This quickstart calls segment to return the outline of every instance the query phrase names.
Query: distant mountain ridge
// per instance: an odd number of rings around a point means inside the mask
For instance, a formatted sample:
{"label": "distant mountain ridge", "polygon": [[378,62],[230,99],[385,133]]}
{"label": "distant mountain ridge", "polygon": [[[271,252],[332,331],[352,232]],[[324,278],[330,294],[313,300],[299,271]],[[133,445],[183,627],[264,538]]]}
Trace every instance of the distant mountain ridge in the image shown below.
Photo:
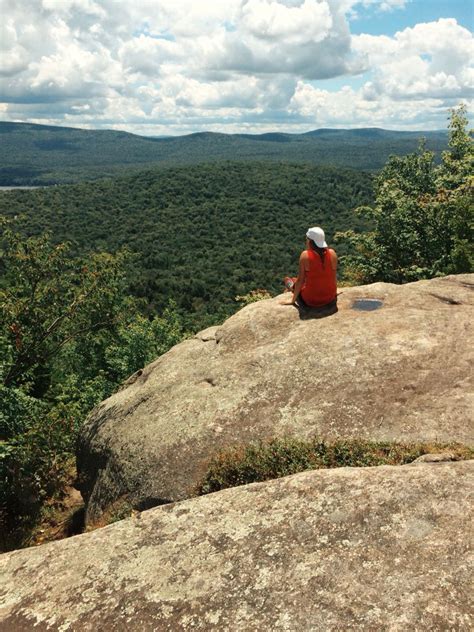
{"label": "distant mountain ridge", "polygon": [[0,122],[0,185],[30,185],[74,182],[113,176],[152,166],[172,166],[229,160],[254,160],[300,162],[330,165],[371,171],[380,169],[390,154],[404,155],[416,149],[420,138],[424,136],[428,148],[438,153],[447,146],[447,133],[443,131],[412,132],[387,130],[378,128],[333,129],[323,128],[300,134],[273,132],[254,135],[245,133],[231,134],[200,132],[182,136],[164,137],[145,137],[122,131],[106,130],[91,130],[26,123]]}

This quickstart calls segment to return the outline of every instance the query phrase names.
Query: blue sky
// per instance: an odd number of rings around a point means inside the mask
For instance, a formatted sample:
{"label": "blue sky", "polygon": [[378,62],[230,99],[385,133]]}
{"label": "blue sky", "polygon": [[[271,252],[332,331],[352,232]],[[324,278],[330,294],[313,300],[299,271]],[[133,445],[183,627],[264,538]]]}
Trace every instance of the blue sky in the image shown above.
{"label": "blue sky", "polygon": [[411,0],[400,10],[388,11],[378,11],[371,7],[358,7],[358,16],[350,20],[352,34],[368,33],[374,35],[393,35],[397,32],[421,22],[432,22],[442,18],[455,18],[459,24],[472,31],[474,26],[474,2],[467,0]]}
{"label": "blue sky", "polygon": [[256,133],[271,131],[302,132],[321,127],[378,127],[419,130],[445,128],[449,108],[471,100],[474,93],[473,44],[473,2],[465,0],[198,0],[0,0],[0,13],[4,19],[0,29],[0,119],[79,127],[119,129],[146,135],[173,135],[205,130]]}

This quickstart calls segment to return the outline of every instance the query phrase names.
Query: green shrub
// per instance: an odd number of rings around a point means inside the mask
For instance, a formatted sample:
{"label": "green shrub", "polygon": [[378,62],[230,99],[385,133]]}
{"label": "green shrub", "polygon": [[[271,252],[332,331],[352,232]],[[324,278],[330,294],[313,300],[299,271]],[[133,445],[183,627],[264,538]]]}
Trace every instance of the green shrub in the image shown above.
{"label": "green shrub", "polygon": [[1,533],[0,544],[1,549],[16,548],[22,545],[23,540],[40,516],[43,504],[48,499],[60,497],[68,480],[74,461],[72,455],[75,439],[73,420],[60,416],[54,410],[33,419],[27,431],[18,434],[9,441],[0,442],[0,529]]}
{"label": "green shrub", "polygon": [[268,480],[312,469],[344,467],[360,467],[384,465],[401,465],[411,462],[423,454],[446,451],[454,452],[457,458],[474,458],[474,450],[458,444],[408,444],[384,442],[373,442],[358,440],[342,440],[331,442],[326,442],[316,438],[307,441],[290,437],[285,437],[243,446],[237,446],[221,452],[210,461],[207,472],[198,488],[198,494],[206,494],[230,487]]}
{"label": "green shrub", "polygon": [[0,442],[5,442],[11,439],[17,435],[26,432],[31,426],[36,418],[43,413],[46,409],[45,403],[24,393],[20,388],[9,388],[0,384]]}
{"label": "green shrub", "polygon": [[124,379],[183,339],[183,326],[174,304],[170,302],[162,314],[150,320],[139,314],[137,304],[126,296],[124,282],[125,255],[92,254],[86,260],[72,257],[67,244],[53,245],[48,235],[25,238],[13,231],[11,222],[3,222],[0,217],[0,224],[6,228],[0,239],[0,267],[2,274],[0,285],[0,521],[4,548],[21,544],[24,534],[38,519],[44,502],[60,496],[71,476],[77,434],[85,417],[95,405],[113,393]]}

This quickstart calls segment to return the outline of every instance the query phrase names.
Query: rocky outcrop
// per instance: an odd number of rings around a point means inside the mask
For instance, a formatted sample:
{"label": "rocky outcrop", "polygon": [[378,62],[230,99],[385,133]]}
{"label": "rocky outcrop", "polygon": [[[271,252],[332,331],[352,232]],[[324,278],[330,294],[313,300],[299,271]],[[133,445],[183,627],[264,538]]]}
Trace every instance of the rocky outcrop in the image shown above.
{"label": "rocky outcrop", "polygon": [[157,631],[195,630],[242,631],[341,631],[469,630],[473,628],[470,555],[473,543],[473,504],[469,499],[473,486],[474,461],[426,463],[404,466],[310,471],[280,479],[231,489],[147,511],[92,533],[0,556],[0,630],[7,632],[61,630],[94,631],[98,630]]}
{"label": "rocky outcrop", "polygon": [[[324,318],[279,304],[282,297],[259,302],[242,309],[221,326],[209,329],[178,345],[127,381],[124,388],[97,407],[86,422],[79,444],[78,463],[89,522],[96,520],[104,510],[122,499],[141,509],[190,496],[204,472],[209,458],[223,447],[275,436],[292,435],[304,438],[317,435],[327,439],[355,437],[374,440],[461,442],[472,444],[474,439],[472,390],[469,382],[472,371],[471,333],[474,275],[459,275],[399,286],[381,283],[363,287],[343,288],[338,303],[338,312]],[[375,311],[358,311],[352,308],[359,298],[378,299],[383,305]]]}

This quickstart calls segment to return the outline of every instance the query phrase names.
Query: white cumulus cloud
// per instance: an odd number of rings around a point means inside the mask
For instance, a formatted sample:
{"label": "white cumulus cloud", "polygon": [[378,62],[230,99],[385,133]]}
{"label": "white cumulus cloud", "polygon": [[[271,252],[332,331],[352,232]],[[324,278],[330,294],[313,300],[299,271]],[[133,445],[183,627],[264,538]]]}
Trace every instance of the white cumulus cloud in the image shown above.
{"label": "white cumulus cloud", "polygon": [[[452,19],[414,25],[391,36],[362,34],[350,36],[350,20],[359,10],[380,12],[402,10],[406,0],[199,0],[136,0],[127,3],[116,0],[0,0],[0,110],[3,119],[86,126],[118,127],[145,133],[176,133],[206,129],[224,131],[280,129],[297,131],[323,125],[345,126],[370,124],[410,126],[417,124],[443,126],[445,106],[469,96],[473,82],[471,33]],[[331,91],[318,82],[334,78],[347,85]],[[351,87],[351,78],[368,75],[359,88]]]}
{"label": "white cumulus cloud", "polygon": [[300,5],[292,6],[273,0],[249,0],[243,4],[241,23],[246,30],[257,38],[289,42],[300,43],[311,41],[321,41],[329,35],[333,23],[330,9],[328,3],[315,0],[306,0]]}
{"label": "white cumulus cloud", "polygon": [[441,19],[435,22],[423,23],[396,33],[394,37],[365,35],[353,36],[353,49],[360,55],[365,57],[369,66],[374,68],[375,79],[367,88],[372,95],[385,94],[395,99],[456,98],[466,98],[473,96],[472,67],[474,48],[474,39],[471,33],[452,19]]}

